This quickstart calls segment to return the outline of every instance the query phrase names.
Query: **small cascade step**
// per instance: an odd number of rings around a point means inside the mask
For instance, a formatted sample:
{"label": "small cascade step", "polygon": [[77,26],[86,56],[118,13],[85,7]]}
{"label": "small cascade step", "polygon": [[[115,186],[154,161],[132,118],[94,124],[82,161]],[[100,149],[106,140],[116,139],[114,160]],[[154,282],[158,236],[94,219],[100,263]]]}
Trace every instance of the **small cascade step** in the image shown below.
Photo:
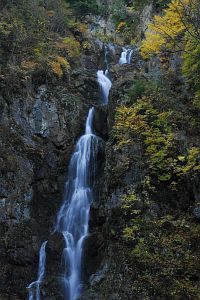
{"label": "small cascade step", "polygon": [[123,48],[122,51],[121,56],[119,60],[119,64],[121,65],[126,64],[130,64],[131,62],[132,55],[133,53],[133,49],[129,49]]}

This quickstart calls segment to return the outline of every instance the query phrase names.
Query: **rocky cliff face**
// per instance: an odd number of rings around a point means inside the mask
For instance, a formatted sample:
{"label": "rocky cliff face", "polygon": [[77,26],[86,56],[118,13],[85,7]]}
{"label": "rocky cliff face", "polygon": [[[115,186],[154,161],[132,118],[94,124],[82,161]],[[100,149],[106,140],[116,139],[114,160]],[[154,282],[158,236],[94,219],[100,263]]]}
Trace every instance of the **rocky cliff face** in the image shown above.
{"label": "rocky cliff face", "polygon": [[49,235],[52,231],[56,213],[61,203],[68,162],[77,138],[82,134],[86,117],[89,107],[99,103],[99,92],[96,77],[96,70],[98,63],[98,55],[101,55],[101,50],[97,48],[95,56],[90,54],[80,58],[80,68],[74,68],[71,72],[70,76],[56,82],[47,83],[44,78],[33,77],[33,81],[28,83],[26,88],[18,93],[9,94],[9,90],[1,95],[1,121],[0,125],[1,139],[1,152],[0,156],[1,162],[0,206],[1,228],[1,257],[0,261],[1,271],[0,299],[25,299],[27,295],[26,286],[37,277],[38,259],[38,252],[41,244]]}
{"label": "rocky cliff face", "polygon": [[[89,288],[81,299],[109,300],[120,299],[198,299],[199,265],[198,261],[199,247],[197,240],[199,236],[199,218],[198,214],[199,206],[199,179],[197,174],[177,178],[174,174],[172,180],[161,181],[154,175],[152,176],[146,159],[145,146],[142,141],[143,132],[127,137],[133,139],[133,143],[124,141],[122,137],[117,144],[116,111],[119,107],[135,105],[139,103],[138,117],[132,125],[136,127],[140,115],[144,115],[146,110],[142,105],[143,97],[137,103],[134,83],[137,87],[138,80],[162,82],[164,84],[165,69],[159,61],[152,60],[148,62],[143,61],[135,49],[132,60],[132,64],[121,66],[111,63],[110,68],[113,83],[108,110],[108,132],[109,138],[106,144],[105,166],[102,187],[101,201],[92,211],[97,220],[92,228],[102,241],[96,251],[101,261],[98,271],[89,278]],[[170,85],[166,89],[171,91],[176,98],[175,102],[168,98],[167,103],[157,98],[154,107],[159,108],[163,111],[168,109],[178,111],[183,115],[188,114],[189,118],[195,118],[196,113],[188,110],[188,95],[184,87],[183,79],[180,75],[180,61],[178,57],[171,56],[169,64],[174,69],[174,76],[168,80]],[[198,135],[199,125],[192,130],[187,121],[174,114],[173,120],[176,124],[174,128],[174,142],[176,146],[175,155],[185,151],[192,145],[199,145],[199,139]],[[128,124],[123,133],[124,138],[128,133]],[[126,111],[124,113],[122,122],[126,122]],[[168,172],[165,166],[164,175]],[[150,118],[154,119],[152,111]],[[176,188],[171,188],[174,183]],[[144,89],[141,95],[145,95]],[[148,110],[150,106],[148,101]]]}

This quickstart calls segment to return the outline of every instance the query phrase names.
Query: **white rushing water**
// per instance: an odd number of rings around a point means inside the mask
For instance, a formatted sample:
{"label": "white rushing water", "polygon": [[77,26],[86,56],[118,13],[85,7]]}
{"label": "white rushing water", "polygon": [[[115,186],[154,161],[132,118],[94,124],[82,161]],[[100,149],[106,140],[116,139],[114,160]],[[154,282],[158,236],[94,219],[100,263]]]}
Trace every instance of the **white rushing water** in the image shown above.
{"label": "white rushing water", "polygon": [[131,63],[131,59],[133,52],[133,51],[134,50],[130,49],[123,48],[123,50],[121,54],[121,56],[119,60],[119,63],[120,65],[125,64],[129,64]]}
{"label": "white rushing water", "polygon": [[63,253],[63,265],[64,269],[63,274],[63,281],[65,293],[65,300],[75,300],[80,295],[81,289],[81,271],[83,252],[83,247],[84,241],[88,234],[88,229],[90,206],[93,199],[93,193],[92,188],[94,181],[94,177],[95,155],[97,151],[99,138],[94,134],[92,128],[94,113],[94,107],[89,110],[85,128],[85,133],[78,141],[70,162],[68,174],[68,180],[66,184],[66,192],[63,203],[57,216],[56,232],[57,231],[63,234],[65,242],[65,247]]}
{"label": "white rushing water", "polygon": [[101,70],[98,70],[97,75],[98,84],[99,84],[101,92],[102,101],[103,105],[107,105],[108,103],[109,93],[112,86],[111,80],[109,79],[108,62],[108,57],[109,51],[107,46],[105,44],[104,49],[104,61],[105,71]]}
{"label": "white rushing water", "polygon": [[40,300],[40,284],[41,284],[44,277],[45,271],[46,253],[46,247],[47,241],[45,241],[41,246],[39,254],[39,261],[38,276],[37,280],[31,283],[27,288],[29,291],[29,300]]}
{"label": "white rushing water", "polygon": [[112,86],[111,80],[109,79],[108,74],[108,70],[107,70],[104,72],[103,70],[99,70],[97,73],[97,77],[100,88],[101,89],[102,99],[104,105],[108,104],[109,93]]}
{"label": "white rushing water", "polygon": [[108,71],[108,57],[109,51],[107,46],[105,44],[104,49],[104,62],[106,70]]}
{"label": "white rushing water", "polygon": [[[65,242],[65,246],[63,250],[62,261],[63,272],[62,277],[62,281],[64,289],[64,300],[76,300],[80,295],[82,288],[82,278],[83,248],[85,239],[88,235],[89,229],[89,219],[90,207],[93,200],[93,187],[95,179],[95,175],[96,155],[98,151],[100,138],[96,136],[93,130],[94,108],[90,108],[85,125],[85,133],[80,138],[77,143],[73,154],[70,161],[68,173],[68,179],[66,183],[65,194],[63,202],[57,216],[55,231],[62,233]],[[29,291],[29,300],[40,300],[40,286],[45,274],[45,269],[46,253],[45,249],[47,241],[42,244],[40,249],[40,253],[38,275],[38,279],[32,283],[27,287]],[[108,53],[107,47],[105,46],[105,58],[106,71],[99,70],[97,73],[98,82],[101,89],[102,97],[102,102],[105,106],[108,102],[109,92],[111,88],[112,84],[109,78],[107,57]]]}

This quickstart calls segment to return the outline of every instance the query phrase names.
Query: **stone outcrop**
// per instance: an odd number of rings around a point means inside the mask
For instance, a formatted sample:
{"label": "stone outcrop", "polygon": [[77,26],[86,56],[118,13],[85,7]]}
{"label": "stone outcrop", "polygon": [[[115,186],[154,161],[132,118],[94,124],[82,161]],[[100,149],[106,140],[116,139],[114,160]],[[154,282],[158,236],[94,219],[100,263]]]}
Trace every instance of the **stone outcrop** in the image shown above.
{"label": "stone outcrop", "polygon": [[[0,261],[1,273],[0,299],[4,300],[11,299],[25,299],[27,295],[26,286],[37,278],[38,254],[41,243],[48,238],[53,229],[56,213],[61,203],[68,163],[75,143],[84,130],[84,125],[89,107],[99,103],[99,91],[96,76],[97,60],[101,53],[98,47],[95,56],[90,53],[80,58],[80,68],[76,67],[59,81],[46,82],[44,78],[39,78],[37,74],[33,74],[31,82],[21,92],[9,94],[9,90],[1,95],[0,106],[0,137],[1,141],[0,160],[1,164],[0,183],[1,255]],[[59,248],[59,237],[51,236],[47,250],[47,259],[54,262],[49,262],[50,268],[47,273],[51,272],[52,268],[60,265]],[[51,279],[55,276],[55,269],[52,273]],[[101,128],[96,129],[102,131],[102,135],[106,135]],[[58,248],[53,249],[55,243]],[[53,293],[49,290],[49,296]],[[51,299],[55,299],[54,293]],[[54,289],[53,285],[50,289]]]}

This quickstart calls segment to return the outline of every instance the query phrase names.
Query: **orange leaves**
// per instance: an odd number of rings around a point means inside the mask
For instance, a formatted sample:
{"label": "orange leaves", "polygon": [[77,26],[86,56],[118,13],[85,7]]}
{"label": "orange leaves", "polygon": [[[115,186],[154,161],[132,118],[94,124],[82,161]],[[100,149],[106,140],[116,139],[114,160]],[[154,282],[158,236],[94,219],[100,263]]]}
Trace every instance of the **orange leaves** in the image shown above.
{"label": "orange leaves", "polygon": [[56,76],[61,77],[63,75],[63,71],[66,70],[70,69],[70,65],[68,61],[63,57],[59,56],[58,56],[53,59],[55,60],[50,61],[49,64],[53,72]]}
{"label": "orange leaves", "polygon": [[63,73],[60,63],[56,61],[53,61],[49,63],[52,69],[53,73],[59,77],[60,77],[64,74]]}
{"label": "orange leaves", "polygon": [[50,17],[50,18],[54,16],[55,15],[55,11],[51,10],[48,10],[47,13],[48,17]]}
{"label": "orange leaves", "polygon": [[127,26],[126,22],[120,22],[118,26],[117,27],[116,32],[118,32],[119,33],[123,31]]}
{"label": "orange leaves", "polygon": [[36,69],[36,68],[38,65],[38,63],[32,60],[26,60],[28,61],[24,60],[21,64],[21,67],[26,70],[29,71]]}

